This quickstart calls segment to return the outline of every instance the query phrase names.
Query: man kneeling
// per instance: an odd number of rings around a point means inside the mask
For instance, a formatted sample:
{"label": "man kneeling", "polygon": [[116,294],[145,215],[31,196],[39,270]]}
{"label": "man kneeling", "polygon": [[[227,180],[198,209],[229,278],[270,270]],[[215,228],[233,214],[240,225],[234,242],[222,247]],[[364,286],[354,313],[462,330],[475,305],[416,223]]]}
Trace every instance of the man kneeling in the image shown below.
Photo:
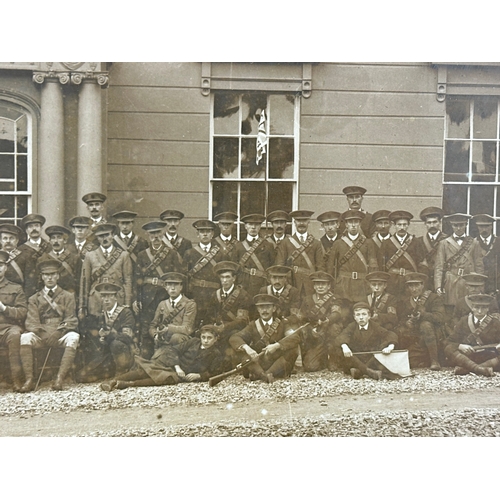
{"label": "man kneeling", "polygon": [[207,381],[210,377],[221,372],[222,360],[222,355],[215,345],[218,339],[217,328],[213,325],[205,325],[200,330],[200,338],[192,337],[184,342],[174,345],[163,345],[158,348],[150,360],[136,356],[134,368],[113,380],[101,384],[101,388],[106,391],[131,387],[171,385],[183,382]]}
{"label": "man kneeling", "polygon": [[463,375],[471,372],[475,374],[490,377],[494,375],[494,370],[498,371],[500,367],[500,316],[496,314],[488,314],[488,310],[494,298],[490,295],[480,294],[467,296],[472,312],[460,320],[455,327],[453,332],[447,340],[447,344],[444,351],[447,358],[455,367],[454,374]]}
{"label": "man kneeling", "polygon": [[380,351],[384,354],[389,354],[394,350],[397,339],[397,335],[374,322],[369,320],[371,319],[370,307],[367,303],[359,302],[353,306],[354,322],[347,327],[342,332],[335,340],[337,346],[342,350],[343,358],[344,371],[351,374],[353,378],[359,379],[365,375],[373,379],[379,380],[383,377],[388,378],[393,378],[393,374],[383,366],[370,354],[355,355],[356,352],[376,351]]}
{"label": "man kneeling", "polygon": [[30,392],[35,388],[33,368],[33,347],[42,346],[54,347],[59,346],[65,347],[57,377],[52,386],[53,390],[62,390],[65,377],[71,368],[75,357],[80,337],[76,330],[78,326],[78,320],[76,316],[76,306],[74,294],[65,290],[58,286],[61,267],[60,262],[54,259],[40,262],[38,269],[45,287],[29,298],[27,316],[25,326],[28,331],[22,334],[20,340],[20,353],[23,369],[26,377],[26,381],[20,392]]}

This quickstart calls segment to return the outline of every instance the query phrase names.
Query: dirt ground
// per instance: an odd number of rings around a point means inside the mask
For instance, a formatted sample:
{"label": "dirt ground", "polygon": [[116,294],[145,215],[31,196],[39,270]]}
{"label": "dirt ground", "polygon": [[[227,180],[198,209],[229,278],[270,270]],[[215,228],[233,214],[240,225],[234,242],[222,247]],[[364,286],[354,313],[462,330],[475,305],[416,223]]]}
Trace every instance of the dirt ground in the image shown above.
{"label": "dirt ground", "polygon": [[112,432],[127,435],[128,430],[140,428],[148,429],[153,434],[158,430],[166,427],[173,428],[190,425],[204,424],[225,425],[258,422],[268,424],[291,421],[299,418],[327,418],[338,415],[355,417],[368,412],[375,418],[384,412],[408,412],[426,410],[439,410],[458,411],[468,409],[500,409],[500,388],[496,387],[489,389],[441,393],[365,395],[355,396],[351,395],[303,399],[292,401],[249,401],[225,405],[213,404],[202,406],[165,406],[152,409],[139,407],[135,408],[62,412],[57,412],[38,415],[25,414],[0,417],[0,436],[70,436],[105,435]]}

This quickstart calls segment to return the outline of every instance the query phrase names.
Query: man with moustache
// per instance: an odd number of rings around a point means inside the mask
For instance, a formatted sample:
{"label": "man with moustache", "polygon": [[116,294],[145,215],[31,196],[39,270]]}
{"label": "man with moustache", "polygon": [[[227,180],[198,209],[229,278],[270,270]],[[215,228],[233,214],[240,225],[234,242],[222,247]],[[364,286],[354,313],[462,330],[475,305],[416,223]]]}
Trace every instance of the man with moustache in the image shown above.
{"label": "man with moustache", "polygon": [[235,224],[238,218],[237,214],[230,212],[223,212],[218,214],[214,217],[214,221],[217,222],[220,234],[215,239],[215,243],[222,249],[226,259],[230,255],[235,245],[238,241],[234,233],[235,228]]}
{"label": "man with moustache", "polygon": [[183,237],[178,234],[178,229],[181,221],[184,217],[183,213],[177,210],[167,209],[160,214],[160,220],[166,222],[166,231],[163,237],[164,243],[171,248],[175,249],[183,259],[186,251],[192,248],[192,242],[188,239]]}
{"label": "man with moustache", "polygon": [[112,217],[116,220],[116,224],[118,228],[118,232],[114,236],[114,243],[129,253],[134,269],[135,269],[138,254],[149,246],[147,241],[133,232],[134,221],[138,214],[130,211],[123,211],[115,213]]}
{"label": "man with moustache", "polygon": [[266,238],[273,246],[277,254],[278,247],[284,240],[285,242],[287,225],[290,221],[290,218],[287,212],[281,210],[277,210],[268,214],[267,221],[271,223],[273,229],[273,233]]}
{"label": "man with moustache", "polygon": [[341,215],[339,212],[332,211],[328,211],[321,214],[316,218],[321,224],[322,228],[325,233],[320,239],[321,244],[323,249],[325,266],[328,259],[328,255],[331,248],[333,244],[339,236],[338,234],[339,222]]}
{"label": "man with moustache", "polygon": [[[346,196],[349,211],[358,211],[363,214],[363,218],[361,218],[361,230],[364,235],[369,238],[372,236],[375,229],[371,214],[365,211],[362,207],[363,197],[366,192],[365,188],[358,186],[348,186],[343,189],[343,192]],[[347,230],[343,219],[341,222],[339,229],[339,233],[342,237]]]}
{"label": "man with moustache", "polygon": [[376,246],[378,252],[382,246],[382,242],[390,238],[391,237],[390,230],[391,223],[389,218],[390,210],[380,210],[373,213],[372,220],[375,225],[375,232],[372,238]]}
{"label": "man with moustache", "polygon": [[95,192],[85,194],[82,198],[82,201],[86,204],[90,215],[91,222],[90,229],[93,230],[97,225],[107,223],[104,215],[105,209],[104,204],[107,198],[104,194]]}

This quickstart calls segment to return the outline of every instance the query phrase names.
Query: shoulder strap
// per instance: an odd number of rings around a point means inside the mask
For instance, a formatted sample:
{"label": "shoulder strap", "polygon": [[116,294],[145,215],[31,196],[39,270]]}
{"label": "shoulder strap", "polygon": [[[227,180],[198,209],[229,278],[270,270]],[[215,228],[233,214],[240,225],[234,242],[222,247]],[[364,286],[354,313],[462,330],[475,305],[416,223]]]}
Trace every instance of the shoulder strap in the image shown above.
{"label": "shoulder strap", "polygon": [[50,297],[48,295],[45,291],[45,289],[44,288],[41,292],[42,297],[43,297],[53,310],[62,318],[64,317],[64,313],[63,312],[57,303]]}
{"label": "shoulder strap", "polygon": [[288,239],[296,249],[294,251],[289,258],[292,262],[300,255],[302,255],[308,266],[314,272],[315,267],[306,252],[304,251],[313,243],[314,239],[313,235],[309,235],[304,243],[300,244],[292,237]]}
{"label": "shoulder strap", "polygon": [[[245,239],[242,243],[246,251],[240,259],[239,263],[243,268],[247,262],[253,255],[259,246],[264,243],[265,239],[259,237],[256,241],[254,241],[250,247],[249,243]],[[259,259],[253,259],[256,264],[261,266]]]}
{"label": "shoulder strap", "polygon": [[346,236],[342,236],[341,240],[345,242],[348,245],[349,249],[339,261],[338,264],[338,268],[342,267],[346,263],[355,255],[359,256],[358,257],[364,265],[366,269],[368,269],[368,265],[364,256],[361,252],[360,249],[363,244],[366,240],[366,237],[362,234],[360,234],[355,244]]}
{"label": "shoulder strap", "polygon": [[119,248],[115,247],[112,252],[110,256],[103,266],[97,269],[92,275],[92,282],[96,282],[103,274],[109,270],[111,266],[115,263],[122,253],[124,251]]}
{"label": "shoulder strap", "polygon": [[216,263],[213,259],[219,251],[221,249],[216,245],[214,244],[208,254],[202,255],[200,259],[196,262],[192,269],[187,273],[188,277],[192,277],[203,268],[210,263],[211,263],[214,267]]}
{"label": "shoulder strap", "polygon": [[450,269],[454,263],[458,261],[470,248],[471,247],[474,240],[472,237],[466,237],[463,242],[458,252],[456,253],[447,260],[444,265],[445,269]]}
{"label": "shoulder strap", "polygon": [[403,256],[407,259],[413,268],[416,273],[417,267],[413,259],[407,252],[409,246],[413,240],[414,235],[410,235],[403,245],[400,244],[396,237],[393,234],[390,239],[396,247],[397,249],[390,259],[386,263],[386,270],[389,270],[400,257]]}

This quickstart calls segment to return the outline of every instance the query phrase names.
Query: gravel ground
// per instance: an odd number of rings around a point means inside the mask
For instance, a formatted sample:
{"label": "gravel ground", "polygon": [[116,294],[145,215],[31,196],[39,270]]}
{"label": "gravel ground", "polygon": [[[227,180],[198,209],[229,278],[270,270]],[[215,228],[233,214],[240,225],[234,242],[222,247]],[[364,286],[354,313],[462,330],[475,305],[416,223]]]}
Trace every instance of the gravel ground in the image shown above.
{"label": "gravel ground", "polygon": [[391,381],[376,381],[369,379],[355,380],[343,374],[325,371],[314,373],[301,373],[292,375],[289,379],[279,380],[269,385],[262,382],[251,382],[240,376],[234,376],[211,388],[205,383],[178,384],[174,386],[135,388],[105,392],[100,389],[99,384],[89,384],[69,385],[66,391],[58,392],[51,391],[49,386],[42,387],[36,393],[16,394],[6,389],[0,392],[0,416],[38,415],[59,412],[86,411],[131,408],[153,408],[182,405],[195,407],[213,404],[227,404],[249,401],[288,401],[292,402],[317,397],[327,397],[339,395],[416,394],[447,392],[459,392],[500,387],[500,376],[488,378],[473,375],[455,376],[450,369],[439,372],[433,372],[429,370],[415,370],[413,377]]}
{"label": "gravel ground", "polygon": [[262,420],[244,423],[228,423],[202,424],[186,426],[164,427],[158,429],[134,428],[103,433],[97,432],[84,435],[95,437],[230,437],[347,437],[500,437],[500,410],[485,410],[467,409],[459,411],[426,411],[398,412],[386,411],[374,413],[368,412],[345,416],[325,416],[321,418],[283,419],[270,421]]}

